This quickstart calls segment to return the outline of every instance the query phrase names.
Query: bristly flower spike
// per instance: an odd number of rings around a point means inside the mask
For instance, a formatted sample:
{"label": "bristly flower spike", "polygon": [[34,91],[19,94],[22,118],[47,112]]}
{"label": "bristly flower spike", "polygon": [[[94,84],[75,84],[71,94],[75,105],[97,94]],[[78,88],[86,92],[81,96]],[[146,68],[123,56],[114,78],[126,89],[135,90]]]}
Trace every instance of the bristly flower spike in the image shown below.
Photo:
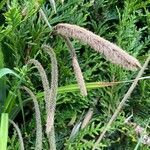
{"label": "bristly flower spike", "polygon": [[75,50],[71,43],[71,42],[68,37],[63,36],[63,37],[65,40],[68,47],[69,48],[72,60],[72,63],[73,67],[77,82],[79,86],[81,93],[83,96],[87,96],[87,92],[86,87],[82,73],[81,69],[78,62]]}
{"label": "bristly flower spike", "polygon": [[13,120],[9,120],[9,121],[13,126],[16,130],[19,138],[20,146],[20,150],[24,150],[25,149],[24,146],[23,138],[20,130],[18,126]]}
{"label": "bristly flower spike", "polygon": [[116,45],[95,34],[90,31],[89,31],[84,28],[80,27],[76,25],[73,25],[65,23],[60,23],[55,26],[54,30],[56,33],[69,38],[73,38],[78,40],[91,46],[93,49],[102,54],[109,60],[113,63],[118,64],[121,66],[130,70],[134,70],[140,67],[141,69],[141,65],[137,59],[133,57]]}
{"label": "bristly flower spike", "polygon": [[24,86],[24,87],[21,88],[23,89],[29,94],[33,101],[35,110],[36,124],[36,139],[35,150],[42,150],[42,129],[41,116],[38,102],[35,95],[33,93],[30,89]]}
{"label": "bristly flower spike", "polygon": [[49,106],[48,110],[49,115],[47,119],[48,119],[47,122],[47,128],[46,132],[48,136],[50,146],[50,150],[56,150],[55,134],[54,123],[54,119],[56,104],[57,93],[58,87],[58,72],[57,61],[56,56],[54,51],[51,47],[47,45],[43,45],[42,47],[46,53],[50,56],[51,60],[52,71],[51,72],[51,87],[49,95]]}

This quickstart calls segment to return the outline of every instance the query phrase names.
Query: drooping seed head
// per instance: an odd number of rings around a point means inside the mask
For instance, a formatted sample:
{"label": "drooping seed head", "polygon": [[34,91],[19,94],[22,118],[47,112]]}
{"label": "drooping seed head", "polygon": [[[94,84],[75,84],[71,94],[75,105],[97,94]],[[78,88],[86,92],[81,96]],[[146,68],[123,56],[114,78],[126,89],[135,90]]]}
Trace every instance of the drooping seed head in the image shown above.
{"label": "drooping seed head", "polygon": [[80,89],[81,93],[83,96],[87,96],[87,92],[86,87],[82,73],[81,69],[78,62],[75,50],[71,42],[68,37],[63,36],[63,37],[65,40],[68,47],[69,48],[72,59],[72,63],[76,79]]}
{"label": "drooping seed head", "polygon": [[83,43],[90,45],[93,49],[102,54],[109,60],[113,63],[118,64],[121,66],[130,70],[134,70],[140,67],[141,69],[141,66],[138,60],[132,56],[130,55],[126,52],[116,45],[93,33],[92,32],[85,29],[76,25],[73,25],[65,23],[60,23],[55,26],[54,30],[56,33],[67,37],[76,39],[82,42]]}

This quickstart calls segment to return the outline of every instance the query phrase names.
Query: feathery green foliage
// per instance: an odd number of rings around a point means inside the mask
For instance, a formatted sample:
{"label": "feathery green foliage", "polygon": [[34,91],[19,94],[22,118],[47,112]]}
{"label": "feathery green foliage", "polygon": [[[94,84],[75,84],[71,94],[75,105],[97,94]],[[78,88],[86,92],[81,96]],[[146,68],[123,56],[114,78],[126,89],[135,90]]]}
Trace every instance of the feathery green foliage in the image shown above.
{"label": "feathery green foliage", "polygon": [[[5,70],[4,76],[0,80],[0,114],[7,111],[9,118],[19,125],[24,139],[25,149],[34,149],[36,144],[35,131],[36,122],[33,116],[35,111],[31,99],[23,92],[19,90],[22,85],[27,87],[36,93],[41,113],[42,126],[45,128],[46,117],[44,95],[40,77],[38,72],[26,65],[30,59],[35,59],[39,61],[45,70],[49,82],[53,80],[51,75],[51,71],[54,67],[50,61],[49,57],[42,50],[42,44],[48,43],[53,48],[56,55],[58,68],[58,94],[55,98],[56,105],[54,126],[55,130],[56,149],[61,150],[65,148],[70,150],[75,149],[83,150],[92,149],[99,135],[104,129],[104,125],[107,123],[126,92],[129,88],[130,82],[116,82],[119,81],[130,81],[134,79],[137,73],[125,70],[107,61],[99,54],[91,50],[90,46],[81,44],[78,40],[71,39],[71,43],[74,48],[84,77],[85,83],[88,93],[88,97],[81,97],[72,66],[70,54],[64,40],[53,32],[56,25],[60,23],[76,24],[87,29],[119,46],[131,55],[135,57],[143,64],[149,55],[150,37],[150,13],[149,8],[150,2],[147,0],[143,1],[139,0],[134,1],[130,0],[121,1],[117,0],[92,0],[88,1],[82,0],[68,0],[50,1],[41,0],[37,1],[33,0],[13,0],[9,1],[3,0],[0,3],[0,69],[8,68],[11,70]],[[132,113],[134,117],[129,121],[134,122],[142,127],[145,127],[150,113],[150,103],[149,99],[150,95],[150,81],[147,77],[145,80],[140,80],[138,84],[129,98],[123,110],[119,114],[116,119],[110,127],[102,141],[98,145],[98,149],[126,149],[131,150],[135,148],[138,142],[138,137],[136,133],[135,128],[125,123],[126,118]],[[16,133],[9,130],[8,146],[7,150],[15,149],[19,149],[19,144]],[[82,122],[86,113],[89,108],[93,108],[93,115],[85,129],[81,129]],[[44,135],[42,141],[43,145],[43,149],[49,149],[48,139]],[[139,149],[147,150],[149,146],[140,142]],[[144,77],[150,75],[148,66],[143,75]],[[72,129],[75,134],[71,139]],[[49,95],[50,87],[46,94]],[[149,126],[146,131],[149,133]],[[10,73],[15,75],[9,75]]]}

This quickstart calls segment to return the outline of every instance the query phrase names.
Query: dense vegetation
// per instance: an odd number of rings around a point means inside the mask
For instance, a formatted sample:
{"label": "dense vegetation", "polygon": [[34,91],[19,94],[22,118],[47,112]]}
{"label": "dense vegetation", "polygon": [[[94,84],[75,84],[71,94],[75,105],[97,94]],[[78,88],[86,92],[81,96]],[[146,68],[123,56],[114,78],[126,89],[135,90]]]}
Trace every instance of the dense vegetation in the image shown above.
{"label": "dense vegetation", "polygon": [[[15,122],[18,125],[22,133],[25,149],[36,149],[36,124],[35,117],[38,121],[35,111],[36,103],[38,101],[41,117],[43,132],[43,149],[49,150],[49,143],[45,130],[47,115],[47,111],[45,111],[45,100],[41,78],[37,69],[33,64],[35,59],[38,60],[45,70],[49,83],[52,80],[51,73],[53,66],[50,60],[49,54],[42,49],[44,44],[47,48],[52,47],[57,59],[58,69],[58,90],[55,114],[55,120],[54,124],[56,145],[58,150],[66,149],[71,150],[88,150],[92,149],[100,134],[104,129],[122,99],[132,84],[140,69],[133,71],[127,70],[106,60],[104,56],[96,52],[90,47],[74,39],[70,40],[75,49],[79,64],[81,68],[88,91],[88,95],[83,97],[80,93],[72,66],[72,59],[69,51],[64,39],[53,32],[55,26],[59,23],[64,23],[75,24],[87,29],[117,45],[136,58],[143,65],[149,55],[150,37],[150,4],[149,0],[141,1],[126,0],[122,1],[116,0],[72,0],[56,1],[56,5],[45,0],[2,0],[0,3],[0,114],[1,118],[0,135],[0,143],[7,143],[7,150],[14,150],[20,149],[20,142],[17,133],[13,127]],[[104,136],[100,143],[98,143],[97,148],[107,150],[131,150],[135,149],[148,150],[150,145],[149,129],[150,117],[150,80],[148,79],[150,75],[150,68],[147,66],[142,76],[147,78],[141,78],[128,99],[123,108],[119,113]],[[144,132],[137,134],[137,126],[144,130]],[[32,91],[36,96],[37,100],[32,101],[33,96]],[[0,150],[5,150],[6,144],[3,148],[0,146]],[[143,142],[143,137],[146,137],[147,142]],[[85,118],[87,122],[85,126],[83,125]],[[118,81],[122,82],[116,83]]]}

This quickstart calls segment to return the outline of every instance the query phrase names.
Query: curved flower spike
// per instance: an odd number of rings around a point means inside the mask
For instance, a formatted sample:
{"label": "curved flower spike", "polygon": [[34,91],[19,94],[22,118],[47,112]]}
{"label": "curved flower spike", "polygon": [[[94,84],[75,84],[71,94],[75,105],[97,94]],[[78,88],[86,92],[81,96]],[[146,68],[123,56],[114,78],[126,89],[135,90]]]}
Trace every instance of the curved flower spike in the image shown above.
{"label": "curved flower spike", "polygon": [[65,40],[67,45],[70,50],[70,52],[72,59],[72,63],[73,67],[77,82],[79,86],[81,93],[83,96],[87,96],[87,92],[86,87],[82,73],[81,69],[78,62],[74,47],[72,46],[71,42],[68,37],[63,36],[63,37]]}
{"label": "curved flower spike", "polygon": [[60,23],[55,26],[54,30],[56,33],[69,38],[74,38],[80,41],[89,45],[95,50],[98,52],[99,52],[105,56],[106,58],[107,59],[113,63],[117,64],[121,66],[130,70],[134,70],[140,67],[141,69],[141,65],[137,59],[133,57],[116,45],[93,33],[92,32],[85,29],[76,25],[73,25],[65,23]]}

